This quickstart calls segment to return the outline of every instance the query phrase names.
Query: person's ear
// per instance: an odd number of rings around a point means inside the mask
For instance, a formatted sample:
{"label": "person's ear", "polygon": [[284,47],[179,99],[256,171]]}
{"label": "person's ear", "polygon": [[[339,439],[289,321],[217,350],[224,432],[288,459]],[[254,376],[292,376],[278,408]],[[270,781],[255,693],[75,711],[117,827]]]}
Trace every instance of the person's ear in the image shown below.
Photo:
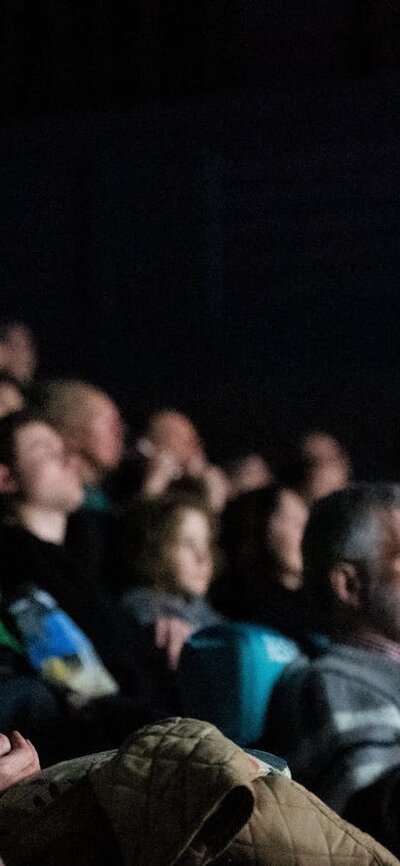
{"label": "person's ear", "polygon": [[11,494],[17,492],[17,484],[10,469],[7,465],[0,463],[0,494]]}
{"label": "person's ear", "polygon": [[344,562],[336,565],[331,571],[329,577],[332,589],[335,595],[344,605],[356,608],[360,607],[361,601],[361,583],[358,575],[356,566],[351,563]]}

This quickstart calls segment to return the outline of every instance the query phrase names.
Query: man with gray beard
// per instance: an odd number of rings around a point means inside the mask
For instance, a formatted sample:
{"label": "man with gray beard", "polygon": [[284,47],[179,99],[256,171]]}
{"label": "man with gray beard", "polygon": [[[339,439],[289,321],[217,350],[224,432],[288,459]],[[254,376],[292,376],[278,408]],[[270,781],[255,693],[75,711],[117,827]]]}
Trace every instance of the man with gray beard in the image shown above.
{"label": "man with gray beard", "polygon": [[[313,507],[303,540],[304,579],[319,631],[329,635],[332,642],[327,650],[311,663],[295,663],[279,683],[273,699],[265,743],[267,748],[285,757],[295,779],[309,788],[338,812],[373,834],[398,856],[400,852],[400,487],[392,484],[377,483],[353,485],[319,501]],[[360,796],[363,804],[362,809],[356,809]]]}

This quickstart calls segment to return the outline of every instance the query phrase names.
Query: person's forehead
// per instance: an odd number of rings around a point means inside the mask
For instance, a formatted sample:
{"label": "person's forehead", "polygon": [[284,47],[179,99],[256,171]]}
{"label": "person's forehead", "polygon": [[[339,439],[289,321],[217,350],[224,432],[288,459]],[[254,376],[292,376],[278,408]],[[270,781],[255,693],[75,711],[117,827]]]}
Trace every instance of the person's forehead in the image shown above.
{"label": "person's forehead", "polygon": [[87,402],[87,411],[90,415],[104,413],[113,413],[118,411],[116,404],[113,401],[108,395],[100,391],[93,391],[90,395]]}
{"label": "person's forehead", "polygon": [[334,452],[340,450],[340,446],[337,440],[332,436],[329,433],[314,433],[310,434],[304,439],[302,447],[303,452],[307,454]]}
{"label": "person's forehead", "polygon": [[63,443],[62,437],[50,426],[44,422],[36,421],[30,421],[18,430],[16,434],[16,444],[19,449],[28,445],[31,448],[40,445],[59,445]]}
{"label": "person's forehead", "polygon": [[6,394],[7,396],[11,394],[20,396],[20,392],[18,388],[14,383],[10,382],[0,382],[0,394]]}
{"label": "person's forehead", "polygon": [[23,323],[16,322],[8,325],[4,331],[5,339],[7,340],[18,339],[22,339],[28,341],[33,341],[33,336],[32,332],[28,326]]}
{"label": "person's forehead", "polygon": [[154,432],[159,435],[166,434],[170,434],[182,436],[192,436],[197,435],[195,428],[191,421],[186,416],[176,413],[168,413],[155,420],[153,427]]}
{"label": "person's forehead", "polygon": [[266,463],[262,456],[258,454],[254,453],[255,454],[250,454],[245,458],[244,463],[246,465],[250,465],[253,467],[260,468],[264,469],[266,467]]}

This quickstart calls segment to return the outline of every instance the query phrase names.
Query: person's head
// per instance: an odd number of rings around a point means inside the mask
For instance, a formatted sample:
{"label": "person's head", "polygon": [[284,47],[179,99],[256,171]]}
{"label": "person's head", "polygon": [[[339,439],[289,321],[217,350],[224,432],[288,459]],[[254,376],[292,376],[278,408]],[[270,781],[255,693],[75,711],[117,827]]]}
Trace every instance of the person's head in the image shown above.
{"label": "person's head", "polygon": [[7,373],[3,372],[0,372],[0,419],[14,412],[21,410],[24,405],[24,397],[19,384],[16,379]]}
{"label": "person's head", "polygon": [[400,643],[400,486],[386,483],[352,485],[314,504],[304,535],[303,550],[305,585],[322,626],[330,631],[344,633],[350,636],[364,629],[368,629]]}
{"label": "person's head", "polygon": [[275,561],[280,582],[288,589],[298,589],[302,583],[302,564],[301,543],[308,516],[308,508],[303,499],[293,490],[284,487],[277,490],[275,497],[275,507],[266,518],[265,533],[265,544],[267,553]]}
{"label": "person's head", "polygon": [[28,326],[20,322],[9,322],[0,326],[0,367],[11,375],[21,384],[28,384],[33,378],[35,374],[37,363],[37,352],[34,338],[32,332]]}
{"label": "person's head", "polygon": [[273,483],[274,477],[272,469],[260,454],[253,452],[249,452],[230,462],[227,467],[227,472],[230,483],[230,493],[231,497],[237,496],[255,489],[262,488]]}
{"label": "person's head", "polygon": [[63,440],[54,428],[29,412],[21,411],[10,415],[0,420],[0,492],[3,502],[3,513],[15,514],[22,503],[42,511],[69,514],[79,507],[84,496],[76,459],[67,453]]}
{"label": "person's head", "polygon": [[196,475],[203,469],[205,462],[205,455],[203,445],[198,432],[192,422],[183,414],[174,410],[164,410],[152,415],[149,421],[146,435],[155,449],[168,452],[176,457],[185,472],[190,475]]}
{"label": "person's head", "polygon": [[349,482],[350,472],[350,465],[348,457],[338,440],[326,432],[315,430],[306,434],[302,439],[298,448],[297,458],[298,488],[302,495],[309,504],[318,499],[328,495],[336,490],[345,488]]}
{"label": "person's head", "polygon": [[94,480],[106,472],[117,468],[123,456],[125,441],[125,426],[118,408],[112,399],[104,392],[85,382],[77,380],[59,380],[48,383],[42,406],[43,417],[51,423],[63,436],[68,450],[76,452],[80,458],[83,466]]}
{"label": "person's head", "polygon": [[223,545],[227,555],[228,567],[232,572],[244,576],[248,582],[262,591],[262,587],[272,581],[280,584],[290,590],[300,589],[302,581],[302,569],[301,540],[308,514],[308,509],[301,497],[292,489],[275,485],[238,496],[228,507],[224,518]]}
{"label": "person's head", "polygon": [[213,576],[215,564],[215,540],[214,521],[207,508],[198,499],[168,497],[148,504],[142,516],[144,532],[134,559],[135,570],[141,583],[187,597],[201,596],[206,594]]}

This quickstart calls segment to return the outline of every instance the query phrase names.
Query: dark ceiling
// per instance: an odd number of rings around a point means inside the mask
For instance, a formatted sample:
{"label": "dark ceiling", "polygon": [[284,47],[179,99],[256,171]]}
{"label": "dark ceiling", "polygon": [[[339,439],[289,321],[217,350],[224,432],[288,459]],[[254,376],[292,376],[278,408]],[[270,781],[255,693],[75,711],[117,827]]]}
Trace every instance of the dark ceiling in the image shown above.
{"label": "dark ceiling", "polygon": [[400,53],[400,12],[396,0],[233,0],[204,0],[198,3],[179,0],[169,4],[163,0],[84,0],[36,0],[3,0],[1,10],[2,23],[0,40],[1,84],[1,109],[5,116],[30,116],[34,113],[50,113],[91,106],[129,104],[142,100],[229,90],[340,75],[358,77],[398,64]]}
{"label": "dark ceiling", "polygon": [[398,426],[400,375],[398,325],[400,314],[400,15],[397,2],[362,0],[242,0],[169,3],[153,0],[137,3],[53,0],[9,0],[3,2],[0,38],[0,245],[1,315],[30,321],[40,342],[43,375],[80,374],[100,382],[122,400],[134,426],[154,405],[179,405],[194,415],[218,457],[231,449],[254,444],[279,451],[300,427],[317,423],[340,433],[353,449],[362,473],[380,474]]}

